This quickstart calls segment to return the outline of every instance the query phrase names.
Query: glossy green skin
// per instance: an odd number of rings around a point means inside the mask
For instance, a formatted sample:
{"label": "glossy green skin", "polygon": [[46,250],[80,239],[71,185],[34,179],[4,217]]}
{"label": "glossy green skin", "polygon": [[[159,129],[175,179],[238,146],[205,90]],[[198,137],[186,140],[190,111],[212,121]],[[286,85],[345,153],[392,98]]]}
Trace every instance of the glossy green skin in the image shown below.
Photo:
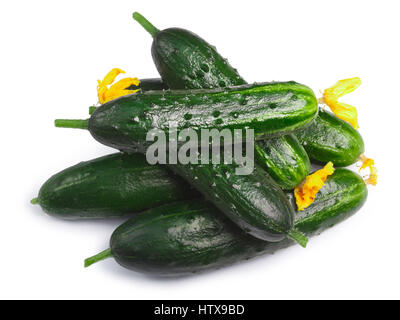
{"label": "glossy green skin", "polygon": [[[263,254],[270,254],[281,248],[287,247],[295,243],[291,240],[286,238],[279,242],[265,242],[247,235],[217,211],[211,204],[197,200],[193,200],[156,208],[135,216],[117,228],[112,235],[110,243],[112,254],[118,263],[124,267],[140,272],[163,276],[179,276],[222,267]],[[346,219],[356,212],[366,200],[367,192],[365,184],[357,174],[345,169],[338,169],[327,181],[325,186],[321,190],[325,197],[317,197],[313,206],[295,215],[295,227],[310,236],[316,234]]]}
{"label": "glossy green skin", "polygon": [[[296,213],[296,220],[295,224],[297,228],[308,235],[313,235],[321,233],[324,230],[336,224],[355,212],[363,205],[366,200],[368,192],[367,186],[361,177],[357,174],[347,169],[341,168],[337,168],[332,176],[329,176],[324,186],[317,194],[314,202],[303,211]],[[294,197],[292,192],[287,194],[294,205]]]}
{"label": "glossy green skin", "polygon": [[232,221],[247,233],[257,238],[267,241],[276,242],[282,240],[293,226],[293,221],[294,211],[284,193],[280,188],[265,171],[255,164],[253,173],[246,175],[236,175],[235,170],[236,166],[233,164],[212,164],[184,165],[178,164],[169,166],[172,170],[178,174],[191,184],[220,210]]}
{"label": "glossy green skin", "polygon": [[226,59],[219,55],[215,48],[195,34],[187,30],[176,28],[170,28],[158,32],[154,37],[151,51],[152,51],[153,60],[164,82],[172,89],[191,89],[214,88],[242,85],[246,83],[234,68],[230,66]]}
{"label": "glossy green skin", "polygon": [[[278,184],[282,189],[292,189],[300,183],[308,174],[310,170],[310,161],[306,152],[296,137],[292,134],[284,136],[280,136],[269,139],[257,141],[255,147],[255,159],[271,176]],[[140,81],[139,87],[144,91],[152,90],[156,90],[163,86],[166,86],[161,79],[145,79]]]}
{"label": "glossy green skin", "polygon": [[314,161],[322,163],[326,163],[332,161],[335,166],[347,166],[356,162],[360,156],[364,151],[364,143],[360,134],[347,122],[340,119],[330,112],[321,109],[316,119],[303,129],[299,130],[296,135],[307,152],[308,156]]}
{"label": "glossy green skin", "polygon": [[106,218],[123,216],[172,202],[193,198],[200,195],[192,189],[182,180],[167,171],[165,167],[148,165],[144,156],[140,154],[128,155],[117,153],[77,164],[56,174],[44,183],[40,190],[38,198],[40,204],[44,211],[53,216],[66,219],[101,218]]}
{"label": "glossy green skin", "polygon": [[294,82],[272,83],[246,85],[221,89],[182,90],[168,91],[152,91],[124,96],[106,103],[95,110],[89,119],[88,128],[95,139],[104,144],[128,152],[143,151],[154,142],[146,141],[146,134],[152,129],[160,129],[168,134],[169,122],[173,121],[178,131],[189,127],[195,130],[199,134],[201,129],[243,129],[247,127],[254,130],[256,138],[262,138],[268,135],[288,133],[303,126],[312,120],[317,115],[317,102],[312,90],[305,86]]}
{"label": "glossy green skin", "polygon": [[295,188],[308,174],[311,168],[310,161],[306,152],[297,139],[293,134],[291,134],[262,141],[258,141],[255,145],[255,161],[266,170],[282,189],[290,190]]}

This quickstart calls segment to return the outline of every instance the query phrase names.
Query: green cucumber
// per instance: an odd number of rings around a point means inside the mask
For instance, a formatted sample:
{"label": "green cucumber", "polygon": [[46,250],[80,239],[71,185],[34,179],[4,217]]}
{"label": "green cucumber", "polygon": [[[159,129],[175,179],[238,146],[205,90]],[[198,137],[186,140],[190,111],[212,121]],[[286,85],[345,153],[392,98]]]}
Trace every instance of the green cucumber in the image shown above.
{"label": "green cucumber", "polygon": [[297,139],[294,134],[291,134],[262,141],[258,141],[255,145],[255,161],[266,170],[282,189],[288,190],[293,189],[308,175],[311,167],[309,158],[306,152]]}
{"label": "green cucumber", "polygon": [[294,211],[284,193],[265,171],[256,165],[252,173],[247,175],[237,175],[235,171],[237,166],[234,164],[224,164],[221,160],[222,164],[202,164],[194,165],[190,164],[184,165],[178,164],[168,166],[175,172],[184,178],[190,183],[230,219],[244,231],[255,237],[266,241],[275,242],[280,241],[287,236],[295,238],[304,248],[308,240],[299,235],[297,231],[293,229],[293,221]]}
{"label": "green cucumber", "polygon": [[[274,137],[263,141],[257,141],[255,147],[255,156],[256,160],[272,177],[278,184],[282,188],[287,190],[292,189],[300,183],[308,174],[310,170],[310,161],[306,152],[300,143],[294,135],[290,133],[290,135]],[[167,88],[161,79],[141,79],[139,86],[135,87],[141,89],[143,92],[153,90],[158,90],[163,87]],[[96,107],[90,107],[89,115],[93,113]]]}
{"label": "green cucumber", "polygon": [[[279,242],[265,242],[249,236],[230,222],[211,205],[198,200],[192,200],[156,208],[140,214],[132,218],[117,228],[112,235],[109,249],[85,261],[85,267],[108,257],[112,257],[122,266],[135,271],[156,275],[169,276],[185,275],[193,273],[222,267],[263,254],[270,254],[281,248],[286,248],[295,242],[287,238]],[[314,204],[295,216],[295,227],[309,236],[320,233],[324,230],[346,219],[355,213],[365,202],[367,195],[367,188],[362,179],[355,173],[346,169],[337,169],[333,175],[328,178],[324,187],[320,190],[321,196],[317,195]]]}
{"label": "green cucumber", "polygon": [[53,216],[66,219],[101,218],[117,217],[138,212],[161,205],[176,201],[193,198],[199,195],[181,179],[173,175],[164,166],[152,166],[148,164],[144,156],[140,154],[128,155],[117,153],[77,164],[54,175],[44,183],[39,192],[38,198],[33,199],[33,203],[38,203],[46,213]]}
{"label": "green cucumber", "polygon": [[148,132],[153,129],[158,129],[168,133],[170,121],[174,122],[178,131],[187,128],[192,128],[199,134],[202,129],[242,129],[247,128],[254,129],[255,137],[261,139],[269,135],[288,133],[303,126],[312,120],[317,114],[317,102],[312,90],[305,86],[294,82],[273,82],[218,89],[182,90],[170,91],[151,91],[124,96],[106,103],[95,110],[89,120],[67,120],[59,119],[54,123],[58,127],[62,127],[88,129],[94,138],[104,144],[126,152],[135,152],[144,150],[154,142],[145,141]]}
{"label": "green cucumber", "polygon": [[245,84],[245,82],[234,68],[230,66],[226,59],[220,56],[215,48],[195,34],[187,30],[176,28],[171,28],[161,31],[156,28],[140,14],[135,12],[132,17],[137,21],[153,36],[152,53],[153,59],[157,69],[162,77],[163,81],[172,89],[192,89],[213,88],[235,86]]}
{"label": "green cucumber", "polygon": [[349,123],[340,119],[330,112],[321,109],[315,119],[307,126],[297,132],[296,135],[306,151],[309,157],[314,161],[320,163],[325,163],[331,160],[335,166],[347,166],[356,162],[364,151],[364,143],[362,138],[358,131],[353,128]]}

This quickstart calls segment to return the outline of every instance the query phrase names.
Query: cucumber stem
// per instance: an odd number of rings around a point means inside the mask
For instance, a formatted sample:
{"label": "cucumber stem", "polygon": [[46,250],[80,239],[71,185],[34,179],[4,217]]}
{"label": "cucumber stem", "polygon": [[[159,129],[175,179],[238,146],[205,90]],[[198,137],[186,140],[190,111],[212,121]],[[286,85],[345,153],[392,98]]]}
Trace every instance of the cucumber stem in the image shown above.
{"label": "cucumber stem", "polygon": [[133,19],[137,21],[142,27],[154,37],[159,31],[155,26],[151,24],[148,20],[139,13],[138,12],[134,12],[132,16],[133,16]]}
{"label": "cucumber stem", "polygon": [[39,202],[39,201],[37,197],[36,197],[31,200],[31,204],[35,205],[40,203]]}
{"label": "cucumber stem", "polygon": [[287,236],[295,241],[299,244],[304,248],[306,247],[308,240],[308,238],[302,233],[296,229],[291,229],[287,234]]}
{"label": "cucumber stem", "polygon": [[84,129],[88,129],[88,119],[84,120],[65,119],[56,119],[55,121],[55,125],[56,127],[71,128]]}
{"label": "cucumber stem", "polygon": [[86,268],[95,263],[105,259],[108,258],[112,257],[112,253],[110,248],[109,248],[93,256],[86,259],[85,259],[84,263],[84,267]]}

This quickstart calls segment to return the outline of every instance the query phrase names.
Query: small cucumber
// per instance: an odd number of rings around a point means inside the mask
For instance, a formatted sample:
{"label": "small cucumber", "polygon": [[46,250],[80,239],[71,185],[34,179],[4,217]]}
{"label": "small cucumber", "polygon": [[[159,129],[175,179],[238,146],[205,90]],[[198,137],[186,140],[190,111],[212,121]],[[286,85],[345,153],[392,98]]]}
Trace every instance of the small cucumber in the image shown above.
{"label": "small cucumber", "polygon": [[[236,168],[235,164],[214,164],[184,165],[178,164],[168,166],[174,171],[184,178],[190,183],[230,219],[243,230],[248,233],[257,238],[267,241],[275,242],[280,241],[287,236],[297,237],[298,233],[293,228],[293,221],[294,211],[284,193],[265,171],[256,165],[253,172],[247,175],[236,175]],[[296,238],[302,246],[306,246],[307,238]]]}
{"label": "small cucumber", "polygon": [[295,135],[291,134],[262,141],[258,141],[255,145],[255,161],[266,170],[282,189],[290,190],[295,188],[308,174],[311,168],[310,161],[306,152],[299,142]]}
{"label": "small cucumber", "polygon": [[312,120],[317,114],[317,102],[312,90],[305,86],[294,82],[275,82],[226,88],[212,89],[164,91],[152,91],[124,96],[106,103],[95,110],[89,120],[66,120],[58,119],[55,123],[57,127],[63,127],[88,129],[94,138],[104,144],[126,152],[133,152],[142,151],[154,142],[145,141],[149,131],[153,129],[159,129],[168,134],[170,121],[174,122],[178,131],[189,127],[195,130],[199,134],[201,129],[242,129],[247,128],[254,129],[255,137],[261,139],[268,135],[288,133],[303,126]]}
{"label": "small cucumber", "polygon": [[320,109],[316,118],[307,126],[297,132],[296,135],[306,151],[309,157],[314,161],[321,163],[325,163],[331,161],[336,166],[347,166],[356,162],[364,151],[364,143],[362,138],[358,131],[353,128],[349,123],[340,119],[330,112]]}
{"label": "small cucumber", "polygon": [[[185,275],[201,271],[219,268],[263,254],[272,253],[279,249],[291,246],[295,242],[287,238],[279,242],[265,242],[247,235],[222,215],[211,205],[198,200],[192,200],[160,207],[148,211],[133,217],[115,230],[111,238],[109,249],[85,261],[85,267],[111,256],[122,266],[135,271],[164,276],[172,276]],[[320,232],[346,219],[355,213],[365,202],[367,195],[367,188],[362,179],[355,173],[346,169],[337,169],[333,175],[328,178],[325,185],[320,191],[323,196],[317,196],[314,204],[295,216],[295,227],[310,236]]]}
{"label": "small cucumber", "polygon": [[38,198],[33,201],[38,203],[49,215],[66,219],[101,218],[116,217],[134,213],[154,207],[176,201],[193,198],[199,195],[180,178],[167,171],[165,167],[149,165],[144,156],[140,154],[126,155],[117,153],[77,164],[54,175],[44,183],[39,192]]}
{"label": "small cucumber", "polygon": [[171,28],[161,31],[156,28],[140,14],[135,12],[132,17],[137,21],[153,36],[152,53],[153,59],[157,69],[162,77],[163,81],[172,89],[192,89],[213,88],[235,86],[245,84],[245,82],[234,68],[230,66],[226,59],[220,56],[215,48],[195,34],[187,30],[176,28]]}

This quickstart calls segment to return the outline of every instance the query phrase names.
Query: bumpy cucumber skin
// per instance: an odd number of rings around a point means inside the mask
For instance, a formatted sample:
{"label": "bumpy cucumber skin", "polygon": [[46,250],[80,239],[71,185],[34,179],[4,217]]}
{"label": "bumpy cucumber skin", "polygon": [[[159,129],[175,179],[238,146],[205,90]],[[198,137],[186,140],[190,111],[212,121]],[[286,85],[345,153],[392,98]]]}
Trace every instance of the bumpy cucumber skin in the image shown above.
{"label": "bumpy cucumber skin", "polygon": [[[332,176],[329,176],[324,186],[317,194],[315,200],[306,210],[296,213],[296,227],[302,231],[309,235],[319,234],[324,230],[331,227],[357,211],[365,203],[368,193],[367,188],[362,178],[357,174],[347,169],[341,168],[337,168]],[[288,195],[294,206],[294,197],[292,192]]]}
{"label": "bumpy cucumber skin", "polygon": [[232,263],[237,260],[261,254],[266,242],[258,240],[245,234],[222,215],[209,203],[197,201],[187,201],[157,208],[132,218],[117,228],[112,235],[110,245],[113,257],[122,266],[136,271],[163,276],[183,275]]}
{"label": "bumpy cucumber skin", "polygon": [[246,175],[236,175],[235,170],[236,166],[233,164],[215,164],[184,165],[178,164],[169,166],[173,171],[177,173],[192,185],[209,200],[231,220],[243,230],[253,236],[266,241],[276,242],[282,240],[293,226],[293,221],[294,211],[284,193],[280,188],[265,171],[255,164],[253,173]]}
{"label": "bumpy cucumber skin", "polygon": [[243,85],[245,82],[234,68],[230,66],[226,59],[220,56],[215,48],[195,34],[187,30],[176,28],[170,28],[158,32],[154,37],[151,51],[155,65],[165,83],[172,89],[192,89],[213,88]]}
{"label": "bumpy cucumber skin", "polygon": [[332,161],[335,166],[347,166],[355,163],[364,151],[364,143],[362,138],[358,131],[353,128],[349,123],[338,118],[330,112],[321,109],[315,119],[303,129],[299,130],[296,134],[299,140],[307,152],[309,157],[315,162],[324,163]]}
{"label": "bumpy cucumber skin", "polygon": [[54,175],[44,183],[39,192],[38,201],[43,210],[50,215],[65,219],[106,218],[123,216],[172,202],[193,198],[200,195],[192,189],[182,179],[177,177],[161,166],[150,166],[142,154],[128,155],[117,153],[77,164]]}
{"label": "bumpy cucumber skin", "polygon": [[[255,159],[271,176],[276,181],[280,187],[287,190],[292,189],[300,183],[308,174],[310,170],[310,161],[306,152],[296,137],[292,134],[284,136],[279,136],[264,140],[257,141],[255,147]],[[142,91],[157,90],[164,86],[166,89],[166,86],[161,79],[144,79],[140,81],[139,87]]]}
{"label": "bumpy cucumber skin", "polygon": [[[294,241],[286,238],[279,242],[265,242],[247,235],[217,211],[212,205],[200,200],[195,200],[159,207],[133,217],[114,231],[110,242],[112,255],[120,265],[129,269],[154,275],[165,276],[179,276],[222,267],[263,254],[272,253],[279,249],[293,245]],[[365,184],[357,174],[346,169],[337,169],[335,173],[327,180],[326,185],[320,190],[326,195],[331,194],[330,199],[321,201],[321,197],[317,197],[314,205],[295,215],[295,227],[309,236],[320,233],[324,230],[346,219],[355,213],[365,201],[367,194],[367,190]]]}
{"label": "bumpy cucumber skin", "polygon": [[294,82],[272,83],[246,85],[221,89],[212,89],[161,91],[152,91],[124,96],[106,103],[95,110],[89,119],[88,128],[95,139],[104,144],[128,152],[143,151],[154,142],[146,141],[146,136],[150,129],[160,129],[167,133],[170,121],[174,122],[178,131],[189,127],[199,132],[202,129],[243,129],[247,127],[253,129],[256,137],[260,139],[266,136],[276,134],[285,134],[301,127],[313,120],[317,113],[317,102],[312,90],[305,86]]}
{"label": "bumpy cucumber skin", "polygon": [[255,145],[255,161],[266,170],[282,189],[288,190],[292,189],[300,183],[309,173],[311,166],[310,161],[306,152],[297,139],[293,134],[291,134],[262,141],[258,141]]}

